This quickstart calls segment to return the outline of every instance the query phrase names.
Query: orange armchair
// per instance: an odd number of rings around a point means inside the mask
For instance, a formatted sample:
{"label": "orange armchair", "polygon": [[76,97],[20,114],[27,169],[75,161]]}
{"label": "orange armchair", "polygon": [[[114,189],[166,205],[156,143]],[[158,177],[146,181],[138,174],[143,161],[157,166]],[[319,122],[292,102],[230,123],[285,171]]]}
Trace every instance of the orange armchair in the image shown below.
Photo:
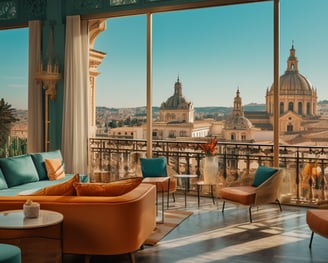
{"label": "orange armchair", "polygon": [[252,215],[251,210],[253,206],[257,206],[276,202],[279,206],[280,212],[282,210],[278,196],[279,189],[281,178],[281,170],[277,168],[263,166],[259,166],[256,171],[256,173],[252,185],[244,186],[225,187],[220,190],[219,193],[220,198],[223,200],[222,213],[224,212],[225,202],[228,201],[242,205],[249,206],[249,214],[250,222],[252,222]]}

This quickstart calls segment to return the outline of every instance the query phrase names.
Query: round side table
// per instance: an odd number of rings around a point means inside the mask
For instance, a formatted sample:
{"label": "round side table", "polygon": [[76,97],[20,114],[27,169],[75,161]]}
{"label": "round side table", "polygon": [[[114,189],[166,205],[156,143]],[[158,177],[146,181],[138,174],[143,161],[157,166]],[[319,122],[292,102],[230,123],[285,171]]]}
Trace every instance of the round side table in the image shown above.
{"label": "round side table", "polygon": [[9,210],[0,212],[0,243],[11,244],[20,247],[22,254],[22,262],[27,263],[31,262],[35,263],[50,262],[62,262],[62,223],[64,218],[62,214],[54,211],[45,210],[41,210],[38,218],[25,218],[24,215],[23,210]]}

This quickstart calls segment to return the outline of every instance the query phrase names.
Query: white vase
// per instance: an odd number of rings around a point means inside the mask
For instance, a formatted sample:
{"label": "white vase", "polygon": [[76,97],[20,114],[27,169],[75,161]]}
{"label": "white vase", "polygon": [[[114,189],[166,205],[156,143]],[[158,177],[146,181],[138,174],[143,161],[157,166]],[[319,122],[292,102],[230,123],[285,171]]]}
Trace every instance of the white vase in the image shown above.
{"label": "white vase", "polygon": [[217,178],[218,172],[218,161],[217,156],[207,156],[202,160],[203,164],[203,173],[204,183],[207,184],[211,184],[213,185],[217,183],[218,176]]}

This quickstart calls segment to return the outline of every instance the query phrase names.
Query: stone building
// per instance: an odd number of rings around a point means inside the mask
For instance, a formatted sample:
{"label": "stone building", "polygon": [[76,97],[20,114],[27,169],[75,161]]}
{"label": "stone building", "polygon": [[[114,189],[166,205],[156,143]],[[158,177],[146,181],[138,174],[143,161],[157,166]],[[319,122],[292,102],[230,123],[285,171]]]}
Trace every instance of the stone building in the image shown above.
{"label": "stone building", "polygon": [[[280,76],[280,92],[279,96],[280,130],[281,135],[304,131],[307,122],[311,122],[314,120],[318,120],[317,109],[317,91],[306,77],[300,73],[298,65],[298,60],[296,56],[296,51],[293,44],[287,61],[287,68],[284,74]],[[267,89],[265,98],[266,98],[266,112],[245,112],[245,116],[250,120],[253,125],[263,130],[273,130],[274,102],[274,97],[273,84],[270,89]]]}
{"label": "stone building", "polygon": [[175,82],[173,95],[169,97],[166,101],[162,103],[160,109],[159,119],[153,122],[153,139],[182,138],[189,139],[195,137],[205,137],[209,135],[211,127],[211,123],[205,120],[201,121],[194,121],[194,107],[193,103],[189,101],[183,96],[182,89],[182,84],[180,81],[179,76]]}
{"label": "stone building", "polygon": [[252,131],[253,127],[251,122],[244,115],[243,107],[239,89],[238,89],[235,96],[233,105],[233,109],[231,114],[225,122],[224,124],[224,128],[223,132],[224,134],[224,139],[227,141],[240,141],[247,142],[252,141],[253,137],[252,135]]}

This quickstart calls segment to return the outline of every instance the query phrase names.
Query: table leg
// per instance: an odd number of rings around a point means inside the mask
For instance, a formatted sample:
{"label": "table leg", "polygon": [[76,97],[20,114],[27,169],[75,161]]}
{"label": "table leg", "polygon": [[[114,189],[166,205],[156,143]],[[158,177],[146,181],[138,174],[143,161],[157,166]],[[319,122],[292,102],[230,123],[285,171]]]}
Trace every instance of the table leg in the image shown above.
{"label": "table leg", "polygon": [[187,194],[188,180],[189,179],[185,178],[185,209],[187,206]]}
{"label": "table leg", "polygon": [[164,188],[162,185],[162,223],[164,223]]}

